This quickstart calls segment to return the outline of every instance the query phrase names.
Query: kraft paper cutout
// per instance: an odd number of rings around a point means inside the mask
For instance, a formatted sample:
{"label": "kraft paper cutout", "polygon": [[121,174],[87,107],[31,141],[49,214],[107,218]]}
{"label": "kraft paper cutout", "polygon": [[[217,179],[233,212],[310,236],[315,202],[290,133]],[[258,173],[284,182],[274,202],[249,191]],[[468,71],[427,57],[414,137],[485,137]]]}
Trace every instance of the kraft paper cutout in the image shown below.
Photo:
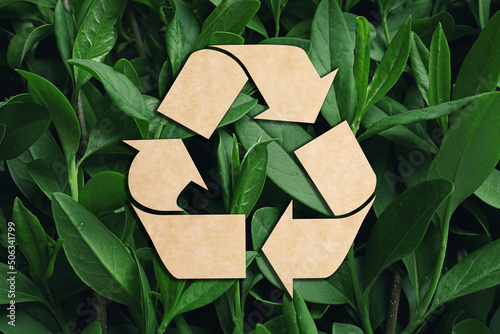
{"label": "kraft paper cutout", "polygon": [[297,47],[285,45],[223,45],[214,47],[222,49],[234,55],[246,68],[268,105],[269,109],[258,115],[255,119],[261,119],[293,122],[314,123],[318,115],[336,74],[336,70],[320,78],[305,51]]}
{"label": "kraft paper cutout", "polygon": [[376,185],[376,176],[351,130],[345,121],[294,152],[335,215],[342,215],[350,213],[360,207],[374,193]]}
{"label": "kraft paper cutout", "polygon": [[245,227],[245,215],[156,215],[134,208],[149,235],[159,255],[169,272],[176,278],[183,279],[238,278],[246,278]]}
{"label": "kraft paper cutout", "polygon": [[[167,269],[177,278],[244,278],[246,265],[245,242],[245,215],[154,215],[134,207]],[[271,108],[255,118],[314,123],[337,71],[320,78],[303,50],[297,47],[277,45],[217,46],[235,56],[245,67]],[[330,276],[340,266],[374,200],[365,207],[350,217],[325,219],[293,219],[293,203],[292,201],[262,248],[292,298],[293,278],[321,278]],[[192,54],[159,108],[160,112],[209,139],[248,79],[244,71],[233,58],[216,50],[201,50]],[[376,177],[348,125],[344,122],[294,152],[334,213],[340,215],[351,212],[367,201],[375,189]],[[177,197],[191,180],[206,188],[203,180],[181,139],[125,141],[139,151],[131,166],[129,176],[129,188],[134,199],[148,208],[163,211],[181,211],[177,204]]]}
{"label": "kraft paper cutout", "polygon": [[168,140],[133,140],[124,142],[140,151],[132,162],[130,169],[128,179],[130,193],[135,200],[146,207],[160,211],[182,211],[177,204],[177,198],[185,187],[192,181],[198,184],[208,190],[204,182],[181,139],[172,139]]}
{"label": "kraft paper cutout", "polygon": [[278,276],[291,296],[293,296],[293,278],[326,278],[332,275],[341,264],[350,248],[361,225],[373,202],[373,199],[370,204],[355,214],[344,218],[320,219],[293,219],[293,200],[289,205],[264,245],[262,249]]}
{"label": "kraft paper cutout", "polygon": [[247,81],[248,77],[238,63],[229,56],[217,51],[205,49],[193,53],[188,59],[169,91],[167,95],[158,108],[159,112],[208,139],[211,135]]}

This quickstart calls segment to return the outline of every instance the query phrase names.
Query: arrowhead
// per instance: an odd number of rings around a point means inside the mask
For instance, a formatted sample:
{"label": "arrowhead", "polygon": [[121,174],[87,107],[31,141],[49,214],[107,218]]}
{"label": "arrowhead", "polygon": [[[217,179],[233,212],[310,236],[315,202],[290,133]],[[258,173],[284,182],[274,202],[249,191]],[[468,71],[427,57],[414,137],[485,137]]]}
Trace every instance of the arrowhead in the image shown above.
{"label": "arrowhead", "polygon": [[285,45],[221,45],[216,47],[232,54],[243,63],[269,106],[268,110],[254,118],[259,119],[294,122],[314,123],[330,88],[337,71],[331,72],[321,79],[304,50],[298,47]]}
{"label": "arrowhead", "polygon": [[135,207],[133,207],[144,226],[165,266],[175,278],[183,279],[246,278],[245,227],[245,215],[157,215],[145,212]]}
{"label": "arrowhead", "polygon": [[293,201],[288,207],[269,237],[262,249],[280,279],[289,293],[293,298],[293,278],[325,278],[330,276],[338,269],[348,252],[365,217],[373,203],[373,200],[358,212],[350,216],[342,218],[318,219],[293,219]]}
{"label": "arrowhead", "polygon": [[130,168],[128,179],[130,192],[134,199],[143,205],[151,209],[161,211],[181,211],[177,204],[177,198],[184,188],[192,181],[207,189],[203,180],[181,139],[168,139],[166,140],[144,140],[124,141],[129,145],[139,150],[139,152],[133,161]]}

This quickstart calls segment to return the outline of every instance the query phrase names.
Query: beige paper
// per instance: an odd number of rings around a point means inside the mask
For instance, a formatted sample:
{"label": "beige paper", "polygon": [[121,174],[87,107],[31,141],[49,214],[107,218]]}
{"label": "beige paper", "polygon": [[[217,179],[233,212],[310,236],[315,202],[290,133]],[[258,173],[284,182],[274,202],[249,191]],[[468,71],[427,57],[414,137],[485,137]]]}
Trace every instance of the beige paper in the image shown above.
{"label": "beige paper", "polygon": [[354,215],[343,218],[321,219],[293,219],[293,200],[290,204],[269,237],[262,249],[273,268],[289,293],[293,298],[293,278],[325,278],[331,276],[341,264],[349,250],[361,225],[373,202],[373,199],[370,204]]}
{"label": "beige paper", "polygon": [[318,115],[336,74],[337,69],[321,79],[304,50],[296,46],[280,45],[221,45],[216,47],[231,53],[244,65],[270,108],[259,115],[255,119],[261,119],[293,122],[314,123]]}
{"label": "beige paper", "polygon": [[157,110],[170,118],[208,139],[216,128],[238,95],[248,79],[244,71],[236,61],[229,56],[219,51],[206,49],[195,52],[190,56],[164,99]]}
{"label": "beige paper", "polygon": [[347,214],[358,208],[367,201],[370,196],[374,193],[376,185],[376,176],[351,130],[345,121],[294,152],[335,215],[342,215]]}
{"label": "beige paper", "polygon": [[129,172],[128,180],[130,192],[133,198],[138,202],[148,208],[160,211],[182,211],[177,204],[177,198],[185,187],[192,181],[207,189],[204,182],[181,139],[168,139],[164,140],[130,140],[124,142],[140,151],[132,162]]}
{"label": "beige paper", "polygon": [[134,207],[136,212],[144,226],[165,266],[174,277],[181,279],[242,278],[246,277],[245,226],[245,215],[158,215],[147,213]]}

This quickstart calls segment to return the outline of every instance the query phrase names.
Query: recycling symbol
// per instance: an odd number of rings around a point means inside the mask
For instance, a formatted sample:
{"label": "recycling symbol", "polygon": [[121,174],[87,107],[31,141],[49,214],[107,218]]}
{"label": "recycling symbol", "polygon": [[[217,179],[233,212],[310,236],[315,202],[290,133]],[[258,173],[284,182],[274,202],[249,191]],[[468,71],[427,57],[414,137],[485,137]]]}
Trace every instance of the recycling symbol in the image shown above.
{"label": "recycling symbol", "polygon": [[[320,78],[304,50],[295,46],[273,45],[224,45],[192,53],[157,111],[208,139],[215,130],[249,78],[253,80],[270,108],[254,118],[265,120],[293,122],[314,123],[330,88],[337,71],[332,72]],[[331,276],[342,263],[373,201],[363,207],[375,190],[376,176],[346,122],[343,122],[293,152],[334,214],[342,218],[293,219],[293,199],[261,249],[287,290],[293,297],[293,278],[325,278]],[[161,215],[146,212],[134,206],[162,261],[174,277],[183,279],[246,278],[245,215],[240,214],[192,215],[171,214]],[[192,181],[203,187],[207,188],[190,155],[181,139],[125,141],[139,152],[132,162],[129,173],[129,190],[134,199],[147,208],[159,211],[182,211],[177,204],[177,198],[185,187]]]}

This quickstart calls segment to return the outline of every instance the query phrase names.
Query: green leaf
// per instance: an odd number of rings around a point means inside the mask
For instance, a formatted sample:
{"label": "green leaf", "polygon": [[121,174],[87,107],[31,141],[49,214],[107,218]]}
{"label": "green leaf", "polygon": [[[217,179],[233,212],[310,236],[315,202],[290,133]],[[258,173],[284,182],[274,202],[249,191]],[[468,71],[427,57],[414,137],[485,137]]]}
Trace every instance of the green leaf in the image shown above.
{"label": "green leaf", "polygon": [[201,49],[207,46],[213,33],[217,31],[221,31],[234,33],[238,35],[242,34],[247,24],[257,12],[260,6],[260,2],[253,0],[223,0],[213,11],[204,22],[201,29],[201,32],[191,46],[190,51],[191,52]]}
{"label": "green leaf", "polygon": [[299,38],[293,37],[272,37],[274,38],[270,38],[260,41],[259,44],[264,44],[285,45],[289,45],[296,46],[301,48],[308,54],[311,52],[312,44],[310,40],[306,39]]}
{"label": "green leaf", "polygon": [[65,192],[68,184],[68,171],[62,155],[58,157],[54,157],[43,159],[39,159],[29,162],[27,166],[28,168],[28,173],[48,198],[51,199],[54,192]]}
{"label": "green leaf", "polygon": [[123,58],[117,61],[113,67],[113,68],[123,74],[133,83],[135,87],[139,90],[141,89],[140,81],[137,73],[134,67],[127,59]]}
{"label": "green leaf", "polygon": [[455,22],[453,16],[449,13],[444,11],[429,18],[417,19],[412,22],[412,29],[414,32],[421,40],[426,48],[430,46],[433,34],[433,33],[437,28],[440,23],[448,39],[452,39],[455,27]]}
{"label": "green leaf", "polygon": [[450,50],[443,30],[440,23],[433,35],[429,59],[429,93],[428,97],[430,106],[441,104],[450,101],[451,87],[451,75]]}
{"label": "green leaf", "polygon": [[235,100],[229,109],[226,113],[217,127],[219,128],[237,121],[240,119],[256,106],[258,101],[250,96],[243,93],[239,93]]}
{"label": "green leaf", "polygon": [[375,71],[373,78],[368,87],[367,98],[365,108],[365,112],[369,109],[385,95],[389,92],[390,89],[395,85],[402,73],[406,65],[409,56],[411,44],[411,16],[399,29],[389,45],[379,65]]}
{"label": "green leaf", "polygon": [[273,207],[263,207],[256,210],[252,218],[251,227],[251,231],[253,250],[260,251],[266,240],[270,234],[277,222],[281,215],[280,211]]}
{"label": "green leaf", "polygon": [[492,172],[480,187],[473,193],[477,196],[484,202],[500,210],[500,171],[495,168]]}
{"label": "green leaf", "polygon": [[130,80],[123,74],[104,64],[90,60],[79,60],[74,59],[67,61],[71,64],[85,69],[101,82],[114,103],[125,114],[138,120],[143,120],[138,125],[144,138],[147,138],[148,126],[142,126],[143,122],[147,120],[147,108],[140,92]]}
{"label": "green leaf", "polygon": [[154,260],[154,269],[155,275],[159,289],[161,294],[164,312],[163,317],[168,319],[165,326],[166,327],[174,317],[174,310],[178,303],[184,288],[186,280],[182,279],[178,279],[172,276],[167,270],[161,261],[155,255]]}
{"label": "green leaf", "polygon": [[479,99],[486,98],[493,93],[486,93],[481,95],[464,98],[456,101],[452,101],[435,106],[421,109],[417,109],[383,118],[371,125],[362,135],[358,137],[358,141],[360,142],[390,128],[400,125],[406,125],[437,118],[449,115],[455,112],[458,114],[475,104],[474,100]]}
{"label": "green leaf", "polygon": [[204,306],[211,303],[219,297],[225,292],[234,284],[234,280],[202,280],[200,279],[193,282],[182,294],[173,312],[174,315],[176,315],[190,311]]}
{"label": "green leaf", "polygon": [[452,331],[451,334],[468,334],[472,333],[479,334],[492,334],[492,333],[485,324],[476,319],[467,319],[460,322],[454,326]]}
{"label": "green leaf", "polygon": [[10,42],[7,51],[7,61],[8,65],[12,68],[20,68],[23,60],[27,52],[40,41],[50,36],[53,32],[53,24],[46,24],[38,27],[34,27],[25,29],[19,33],[14,36]]}
{"label": "green leaf", "polygon": [[500,158],[500,129],[496,126],[500,121],[500,115],[497,111],[500,107],[500,94],[495,93],[477,98],[456,116],[444,138],[438,153],[431,163],[428,174],[428,179],[439,178],[444,178],[453,182],[455,187],[453,193],[443,204],[438,212],[442,219],[448,219],[459,204],[479,188],[495,167]]}
{"label": "green leaf", "polygon": [[[0,123],[0,147],[6,132],[6,125],[2,123]],[[0,160],[2,160],[1,158]]]}
{"label": "green leaf", "polygon": [[55,262],[57,258],[57,255],[62,247],[63,244],[65,240],[63,239],[57,239],[57,241],[51,254],[49,260],[46,271],[45,270],[44,276],[44,280],[47,281],[53,274],[54,270]]}
{"label": "green leaf", "polygon": [[[16,304],[26,302],[40,302],[49,305],[37,286],[32,281],[19,271],[13,270],[5,263],[0,263],[0,304],[2,305],[9,304],[11,300],[14,300]],[[14,295],[9,296],[11,293],[11,282],[15,282]],[[10,248],[9,250],[6,252],[10,252]]]}
{"label": "green leaf", "polygon": [[7,6],[16,2],[27,2],[31,3],[45,7],[50,8],[54,8],[55,4],[55,1],[53,0],[0,0],[0,8]]}
{"label": "green leaf", "polygon": [[294,198],[315,210],[326,215],[331,215],[329,208],[304,170],[296,161],[294,157],[292,157],[293,151],[306,143],[312,139],[310,135],[297,124],[288,123],[284,124],[279,124],[275,122],[267,122],[255,121],[247,116],[235,123],[235,130],[244,147],[248,149],[261,135],[263,142],[275,138],[279,138],[284,139],[282,143],[273,142],[268,145],[268,161],[267,176],[281,189]]}
{"label": "green leaf", "polygon": [[[72,55],[73,59],[86,59],[98,62],[102,62],[104,58],[111,50],[115,44],[117,36],[114,30],[114,26],[122,11],[126,2],[118,0],[104,0],[100,1],[93,1],[80,26],[75,39]],[[86,69],[76,67],[74,73],[77,90],[85,83],[90,79],[91,75],[85,71]]]}
{"label": "green leaf", "polygon": [[416,249],[424,237],[433,214],[439,206],[453,191],[453,184],[446,180],[433,180],[420,183],[407,190],[397,197],[382,213],[378,219],[371,233],[364,261],[364,270],[363,275],[365,290],[364,294],[367,295],[379,275],[392,264],[409,254]]}
{"label": "green leaf", "polygon": [[479,21],[481,28],[485,27],[489,20],[490,14],[490,10],[491,0],[479,0],[479,4],[478,9],[479,13]]}
{"label": "green leaf", "polygon": [[254,334],[272,334],[265,326],[259,323],[258,323],[255,329]]}
{"label": "green leaf", "polygon": [[358,95],[357,110],[363,110],[364,105],[366,98],[369,77],[370,63],[370,29],[368,21],[363,17],[361,16],[356,19],[356,41],[354,55],[354,65],[353,69],[355,82]]}
{"label": "green leaf", "polygon": [[79,202],[88,210],[93,213],[96,217],[100,217],[110,213],[124,206],[128,200],[126,185],[126,179],[124,175],[120,173],[110,171],[108,172],[102,172],[95,175],[85,184],[79,195]]}
{"label": "green leaf", "polygon": [[362,334],[364,333],[362,329],[356,326],[351,324],[338,323],[334,322],[332,328],[332,334]]}
{"label": "green leaf", "polygon": [[30,274],[33,279],[39,286],[43,286],[44,276],[49,260],[47,236],[37,217],[32,214],[23,204],[19,198],[16,198],[14,202],[13,213],[13,220],[15,224],[16,232],[16,238],[18,242],[18,246],[29,264]]}
{"label": "green leaf", "polygon": [[140,303],[141,307],[141,325],[142,333],[155,333],[157,325],[156,319],[155,308],[153,304],[152,296],[150,294],[151,290],[149,282],[145,272],[139,261],[139,260],[135,252],[133,252],[135,262],[136,262],[139,274],[141,289],[141,299]]}
{"label": "green leaf", "polygon": [[0,110],[0,121],[3,125],[4,130],[3,134],[3,138],[0,144],[0,160],[8,160],[16,157],[23,153],[39,139],[49,126],[50,122],[50,116],[47,109],[35,104],[31,103],[11,102],[4,106]]}
{"label": "green leaf", "polygon": [[67,195],[56,193],[53,198],[52,209],[57,231],[60,237],[66,240],[63,246],[66,255],[70,264],[82,281],[102,296],[122,304],[138,308],[140,294],[138,281],[139,273],[136,264],[127,250],[120,240],[108,230],[104,226],[94,215]]}
{"label": "green leaf", "polygon": [[74,79],[72,66],[67,63],[67,60],[71,58],[76,34],[75,29],[75,24],[71,15],[66,9],[62,1],[59,0],[55,8],[54,13],[54,33],[56,40],[59,53],[63,62],[69,73],[72,80]]}
{"label": "green leaf", "polygon": [[299,293],[294,288],[294,293],[293,300],[287,292],[283,297],[283,312],[287,333],[307,334],[311,334],[318,333],[314,320],[311,315],[304,301]]}
{"label": "green leaf", "polygon": [[310,58],[320,76],[323,76],[338,68],[339,71],[327,96],[321,111],[323,115],[330,125],[333,126],[340,123],[341,119],[346,120],[350,123],[353,119],[356,100],[355,85],[353,70],[354,60],[354,44],[350,37],[346,22],[340,8],[335,0],[322,0],[318,6],[314,16],[311,28],[311,35],[312,49]]}
{"label": "green leaf", "polygon": [[268,155],[267,145],[272,141],[261,142],[259,139],[255,144],[250,147],[242,161],[240,174],[234,187],[234,191],[231,206],[230,213],[244,214],[248,216],[258,200],[263,189],[266,178]]}
{"label": "green leaf", "polygon": [[294,285],[295,289],[298,291],[305,301],[315,303],[333,305],[348,304],[354,307],[353,292],[352,283],[348,268],[346,263],[342,263],[340,267],[336,270],[334,274],[328,278],[324,279],[317,279],[295,280]]}
{"label": "green leaf", "polygon": [[428,96],[429,92],[429,64],[430,52],[422,41],[416,33],[412,32],[411,35],[411,49],[410,53],[411,67],[413,71],[413,75],[417,84],[419,90],[426,103],[429,105],[429,100]]}
{"label": "green leaf", "polygon": [[461,67],[457,77],[453,91],[453,100],[495,90],[500,76],[500,14],[498,11],[489,21],[468,53]]}
{"label": "green leaf", "polygon": [[231,165],[230,153],[232,150],[232,139],[224,130],[219,130],[219,142],[217,152],[217,159],[220,181],[221,181],[222,193],[223,201],[226,212],[229,212],[230,208],[230,204],[232,195],[231,174],[230,164]]}
{"label": "green leaf", "polygon": [[101,334],[102,332],[101,326],[98,321],[93,321],[85,327],[85,329],[80,333],[83,334]]}
{"label": "green leaf", "polygon": [[80,126],[74,110],[70,103],[57,87],[47,80],[35,74],[26,71],[16,70],[28,80],[28,89],[33,100],[47,109],[50,114],[60,140],[66,160],[68,164],[75,159],[75,155],[78,150],[80,139]]}
{"label": "green leaf", "polygon": [[172,67],[173,77],[176,77],[182,65],[188,56],[192,45],[200,33],[200,25],[196,16],[189,5],[183,1],[179,0],[168,0],[174,11],[174,16],[168,25],[165,37],[167,52]]}
{"label": "green leaf", "polygon": [[217,31],[216,31],[212,33],[212,34],[209,41],[209,45],[239,45],[244,44],[244,38],[239,35],[235,34],[231,32]]}
{"label": "green leaf", "polygon": [[453,299],[495,286],[500,284],[500,264],[497,260],[497,256],[500,251],[500,239],[493,241],[466,257],[444,274],[439,283],[433,300],[432,309],[435,309],[441,305]]}

